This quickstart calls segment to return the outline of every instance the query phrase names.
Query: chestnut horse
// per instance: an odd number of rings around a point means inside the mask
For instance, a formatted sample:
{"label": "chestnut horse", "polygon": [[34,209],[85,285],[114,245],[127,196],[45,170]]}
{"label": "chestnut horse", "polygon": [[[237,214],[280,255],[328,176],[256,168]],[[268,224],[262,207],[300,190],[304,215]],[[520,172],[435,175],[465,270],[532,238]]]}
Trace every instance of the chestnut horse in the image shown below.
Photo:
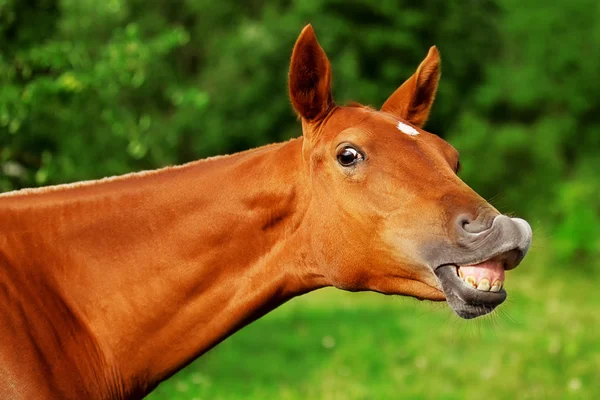
{"label": "chestnut horse", "polygon": [[330,285],[348,291],[372,291],[446,302],[461,318],[472,318],[490,312],[505,299],[504,271],[518,266],[530,246],[531,230],[526,221],[502,215],[457,177],[458,153],[449,143],[422,129],[432,106],[440,74],[440,56],[434,46],[414,74],[389,97],[380,110],[362,106],[340,107],[332,100],[330,64],[310,25],[298,37],[291,59],[288,93],[302,123],[302,137],[240,153],[149,172],[138,173],[96,181],[0,194],[0,399],[137,399],[233,333],[293,297]]}

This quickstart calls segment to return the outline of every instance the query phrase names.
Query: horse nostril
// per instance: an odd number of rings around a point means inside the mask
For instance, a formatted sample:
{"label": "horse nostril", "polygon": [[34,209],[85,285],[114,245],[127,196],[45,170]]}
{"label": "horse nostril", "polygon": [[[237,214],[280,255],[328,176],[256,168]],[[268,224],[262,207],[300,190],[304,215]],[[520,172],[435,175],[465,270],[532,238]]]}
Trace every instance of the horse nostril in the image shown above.
{"label": "horse nostril", "polygon": [[457,220],[457,224],[460,232],[466,232],[470,234],[477,234],[485,231],[491,228],[495,215],[487,213],[480,213],[477,218],[473,219],[467,214],[462,214],[458,216]]}
{"label": "horse nostril", "polygon": [[469,220],[465,218],[459,220],[459,224],[461,228],[465,230],[469,223]]}

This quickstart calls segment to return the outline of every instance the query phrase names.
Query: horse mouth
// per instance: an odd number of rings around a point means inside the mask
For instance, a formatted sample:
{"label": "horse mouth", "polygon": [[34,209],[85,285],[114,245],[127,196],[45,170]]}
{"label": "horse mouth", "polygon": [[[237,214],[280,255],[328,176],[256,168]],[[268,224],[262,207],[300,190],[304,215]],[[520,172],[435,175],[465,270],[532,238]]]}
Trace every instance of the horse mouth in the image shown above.
{"label": "horse mouth", "polygon": [[440,283],[447,302],[457,315],[465,319],[472,319],[489,313],[506,300],[507,294],[503,288],[504,280],[504,271],[512,267],[511,262],[507,264],[506,259],[515,256],[509,252],[481,262],[470,264],[445,264],[435,268],[435,273]]}

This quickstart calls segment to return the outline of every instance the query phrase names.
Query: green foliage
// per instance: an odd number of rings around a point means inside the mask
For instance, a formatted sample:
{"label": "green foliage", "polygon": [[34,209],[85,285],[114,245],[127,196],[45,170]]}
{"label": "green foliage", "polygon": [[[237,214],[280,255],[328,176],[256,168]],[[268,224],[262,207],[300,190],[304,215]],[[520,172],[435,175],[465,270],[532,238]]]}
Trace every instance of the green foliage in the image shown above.
{"label": "green foliage", "polygon": [[600,65],[595,49],[600,45],[600,27],[594,20],[600,9],[600,3],[590,0],[582,0],[568,3],[544,4],[543,8],[535,8],[513,0],[498,1],[502,10],[498,22],[501,44],[496,56],[486,60],[484,79],[467,101],[457,126],[451,132],[450,139],[461,151],[465,170],[463,178],[481,192],[489,196],[497,196],[505,211],[525,213],[552,228],[555,254],[564,261],[575,260],[584,264],[600,256],[600,179],[597,174],[600,163],[600,122],[597,111],[600,107],[600,82],[596,78]]}
{"label": "green foliage", "polygon": [[597,175],[600,150],[600,82],[596,77],[600,62],[595,53],[600,44],[600,25],[594,23],[600,4],[592,0],[538,5],[536,0],[487,0],[472,2],[389,0],[272,0],[265,2],[189,0],[156,1],[128,0],[0,0],[0,191],[88,179],[183,162],[215,154],[229,153],[298,135],[300,130],[287,98],[287,69],[292,46],[302,26],[311,21],[333,64],[335,98],[341,103],[353,100],[377,106],[415,69],[433,43],[440,48],[443,59],[443,76],[437,103],[427,129],[448,138],[461,151],[465,180],[504,211],[524,215],[551,232],[553,250],[560,259],[584,262],[600,255],[600,184]]}
{"label": "green foliage", "polygon": [[[0,156],[4,174],[0,182],[4,190],[17,187],[50,184],[120,174],[128,171],[177,162],[178,131],[169,129],[171,121],[196,112],[207,104],[206,94],[199,89],[192,89],[177,77],[176,66],[169,58],[174,49],[179,48],[189,42],[189,34],[180,26],[156,19],[148,26],[144,26],[142,17],[132,18],[135,5],[119,0],[100,2],[89,0],[42,1],[34,7],[26,2],[15,0],[0,7],[2,27],[0,70],[2,85],[0,100]],[[36,27],[30,23],[39,19],[45,22]]]}

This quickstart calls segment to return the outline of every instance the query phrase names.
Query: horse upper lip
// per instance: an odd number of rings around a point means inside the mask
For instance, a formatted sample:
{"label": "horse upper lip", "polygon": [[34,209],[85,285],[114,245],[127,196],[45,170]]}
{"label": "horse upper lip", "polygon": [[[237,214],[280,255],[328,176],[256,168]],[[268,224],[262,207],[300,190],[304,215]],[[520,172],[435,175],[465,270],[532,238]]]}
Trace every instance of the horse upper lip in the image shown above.
{"label": "horse upper lip", "polygon": [[432,266],[436,266],[434,271],[440,266],[453,264],[458,265],[477,264],[496,257],[506,257],[505,270],[516,268],[525,256],[531,244],[531,228],[526,221],[516,218],[511,218],[500,214],[494,220],[491,228],[481,235],[473,235],[469,238],[463,238],[453,243],[434,242],[423,250],[423,258],[427,259]]}
{"label": "horse upper lip", "polygon": [[516,248],[506,251],[497,253],[493,253],[489,256],[470,259],[468,259],[462,262],[450,262],[441,264],[437,266],[434,270],[446,266],[454,266],[458,267],[466,265],[474,265],[483,263],[487,261],[498,259],[502,260],[504,262],[505,270],[514,269],[523,258],[524,257],[523,250]]}

